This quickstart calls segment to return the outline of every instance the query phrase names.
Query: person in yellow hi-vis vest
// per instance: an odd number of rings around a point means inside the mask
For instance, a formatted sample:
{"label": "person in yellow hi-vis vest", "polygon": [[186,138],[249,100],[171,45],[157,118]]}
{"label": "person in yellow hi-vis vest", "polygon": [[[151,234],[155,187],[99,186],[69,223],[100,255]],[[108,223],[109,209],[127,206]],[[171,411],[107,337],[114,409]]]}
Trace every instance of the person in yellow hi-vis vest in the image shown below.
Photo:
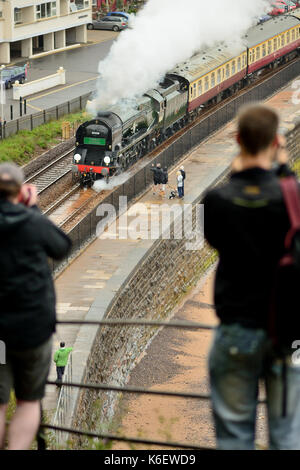
{"label": "person in yellow hi-vis vest", "polygon": [[73,349],[72,347],[66,348],[64,342],[60,342],[60,349],[55,352],[54,357],[54,362],[56,363],[57,377],[56,383],[58,384],[58,385],[62,383],[62,378],[64,373],[65,367],[67,364],[69,355]]}

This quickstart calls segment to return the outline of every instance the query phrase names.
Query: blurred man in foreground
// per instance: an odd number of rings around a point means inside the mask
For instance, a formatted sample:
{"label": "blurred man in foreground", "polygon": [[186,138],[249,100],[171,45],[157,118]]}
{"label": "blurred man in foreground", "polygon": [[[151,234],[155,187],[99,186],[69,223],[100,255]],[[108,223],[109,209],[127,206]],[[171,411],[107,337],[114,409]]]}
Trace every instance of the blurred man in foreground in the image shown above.
{"label": "blurred man in foreground", "polygon": [[55,308],[55,293],[48,258],[61,259],[68,253],[71,244],[69,238],[37,209],[37,192],[35,186],[23,185],[23,173],[15,164],[0,164],[0,257],[1,261],[0,280],[0,338],[6,345],[6,364],[0,364],[0,448],[4,448],[5,440],[5,418],[11,390],[15,391],[17,406],[8,429],[8,450],[29,449],[40,423],[40,400],[44,397],[45,385],[50,367],[52,348],[52,335],[55,330],[56,317]]}
{"label": "blurred man in foreground", "polygon": [[[208,192],[204,199],[204,224],[205,235],[209,243],[219,251],[219,258],[214,291],[216,312],[220,320],[209,357],[209,367],[213,409],[218,445],[219,449],[254,449],[256,412],[259,380],[264,379],[267,391],[270,449],[300,449],[300,366],[292,363],[291,356],[278,357],[269,334],[269,316],[274,277],[278,264],[284,252],[284,240],[291,225],[278,178],[292,174],[287,165],[288,159],[284,138],[278,135],[279,118],[275,112],[264,106],[252,105],[239,114],[237,139],[240,147],[240,153],[234,162],[229,182]],[[286,416],[282,411],[285,384],[282,379],[286,367],[287,405]]]}

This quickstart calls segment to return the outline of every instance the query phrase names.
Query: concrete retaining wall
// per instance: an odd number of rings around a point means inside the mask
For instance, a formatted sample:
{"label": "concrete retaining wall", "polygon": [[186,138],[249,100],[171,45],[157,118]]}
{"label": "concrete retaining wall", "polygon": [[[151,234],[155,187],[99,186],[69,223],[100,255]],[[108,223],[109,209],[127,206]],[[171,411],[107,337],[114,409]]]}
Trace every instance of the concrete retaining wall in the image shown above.
{"label": "concrete retaining wall", "polygon": [[21,96],[23,98],[30,95],[37,93],[44,90],[47,90],[56,86],[66,84],[65,74],[65,70],[61,66],[57,71],[57,73],[29,82],[21,84],[17,81],[13,84],[13,100],[19,100]]}

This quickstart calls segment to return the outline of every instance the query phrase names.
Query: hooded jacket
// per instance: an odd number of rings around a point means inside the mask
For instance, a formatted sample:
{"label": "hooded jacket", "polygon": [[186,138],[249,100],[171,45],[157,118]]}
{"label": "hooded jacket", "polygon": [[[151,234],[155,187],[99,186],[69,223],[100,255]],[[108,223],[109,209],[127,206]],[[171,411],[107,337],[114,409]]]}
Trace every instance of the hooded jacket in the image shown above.
{"label": "hooded jacket", "polygon": [[67,364],[69,355],[73,349],[72,347],[67,348],[63,347],[56,351],[54,357],[54,362],[55,362],[57,367],[65,367]]}
{"label": "hooded jacket", "polygon": [[48,261],[48,257],[58,260],[63,258],[70,249],[71,243],[69,238],[39,211],[37,207],[28,208],[21,204],[13,204],[5,200],[0,200],[0,338],[8,347],[19,350],[37,347],[48,339],[55,330],[56,317],[55,310],[55,295],[52,277]]}

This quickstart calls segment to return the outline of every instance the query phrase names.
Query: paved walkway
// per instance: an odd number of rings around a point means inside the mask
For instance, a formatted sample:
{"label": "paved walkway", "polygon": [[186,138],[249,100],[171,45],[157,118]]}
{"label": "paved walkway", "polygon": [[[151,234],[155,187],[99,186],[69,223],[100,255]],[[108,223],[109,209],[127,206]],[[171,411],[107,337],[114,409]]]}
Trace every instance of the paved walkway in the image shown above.
{"label": "paved walkway", "polygon": [[[77,260],[72,263],[56,280],[58,318],[62,320],[73,319],[83,319],[89,314],[93,314],[96,319],[98,310],[101,310],[102,300],[108,296],[113,296],[129,273],[151,246],[154,241],[141,239],[133,240],[129,238],[123,239],[109,239],[104,235],[100,238],[96,239]],[[206,141],[190,152],[178,166],[184,164],[186,174],[185,195],[184,204],[194,201],[230,164],[237,151],[237,147],[233,138],[235,131],[235,123],[231,122]],[[300,104],[293,102],[292,98],[294,91],[288,87],[266,102],[279,111],[282,119],[282,128],[290,128],[292,121],[296,116],[300,116]],[[63,326],[58,328],[54,341],[54,350],[58,347],[60,341],[64,340],[67,346],[73,346],[79,330],[78,326]],[[173,204],[178,204],[179,200],[160,199],[159,196],[154,196],[151,188],[138,202],[144,203],[146,207],[156,204],[166,204],[171,208]],[[57,396],[53,386],[48,386],[43,408],[49,411],[55,411]],[[91,339],[88,333],[81,343],[82,355],[89,346]],[[175,185],[177,166],[169,176],[170,185]],[[56,378],[54,363],[50,375],[51,381]],[[129,213],[129,221],[133,220]],[[137,209],[136,204],[131,210]],[[142,217],[149,217],[144,213]],[[77,351],[79,357],[81,352]]]}

